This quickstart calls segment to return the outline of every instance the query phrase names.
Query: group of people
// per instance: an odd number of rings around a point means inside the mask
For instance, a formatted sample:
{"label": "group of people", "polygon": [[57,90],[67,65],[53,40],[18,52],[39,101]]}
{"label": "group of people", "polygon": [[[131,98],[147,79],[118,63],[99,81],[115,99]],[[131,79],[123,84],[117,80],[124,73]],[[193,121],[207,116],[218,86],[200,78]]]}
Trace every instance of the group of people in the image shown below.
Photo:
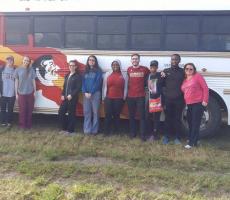
{"label": "group of people", "polygon": [[192,63],[188,63],[184,65],[184,69],[179,67],[181,59],[180,55],[174,53],[171,57],[171,67],[163,70],[162,72],[158,72],[158,61],[154,60],[150,62],[150,68],[140,65],[140,54],[133,54],[131,57],[131,65],[125,73],[122,69],[121,61],[117,59],[112,61],[110,70],[106,72],[104,76],[101,69],[98,64],[97,58],[93,55],[89,56],[87,60],[85,72],[82,76],[77,71],[77,64],[74,60],[69,62],[70,73],[66,74],[62,96],[62,103],[59,110],[59,114],[62,124],[62,133],[70,134],[74,133],[74,113],[76,109],[78,95],[82,90],[83,98],[83,104],[84,118],[83,133],[90,135],[94,135],[98,133],[99,129],[99,110],[101,102],[101,97],[104,102],[105,118],[104,128],[103,133],[107,136],[114,132],[119,132],[120,122],[120,115],[125,102],[127,102],[129,115],[129,134],[131,138],[136,137],[138,132],[136,120],[139,119],[140,123],[139,133],[142,141],[158,139],[161,112],[165,111],[165,121],[163,131],[163,144],[168,144],[173,134],[175,144],[180,144],[181,122],[182,111],[186,103],[187,106],[187,117],[189,129],[189,133],[188,144],[184,147],[189,149],[197,145],[199,138],[199,129],[203,112],[208,103],[208,96],[209,94],[207,85],[202,75],[196,72],[196,66]]}
{"label": "group of people", "polygon": [[36,87],[35,81],[36,75],[34,71],[31,66],[31,60],[28,56],[24,56],[22,62],[21,66],[15,69],[14,62],[14,57],[10,55],[11,56],[7,56],[5,66],[1,67],[0,72],[0,85],[1,107],[1,125],[10,127],[12,125],[13,111],[14,105],[16,99],[18,101],[19,109],[19,127],[23,129],[30,129],[32,125],[32,114],[34,106]]}
{"label": "group of people", "polygon": [[[199,138],[199,129],[204,109],[208,103],[208,98],[209,94],[207,85],[202,75],[197,72],[194,63],[185,63],[184,68],[178,67],[181,60],[180,54],[173,54],[171,57],[171,66],[158,73],[158,61],[154,60],[150,62],[150,67],[140,66],[140,54],[133,54],[131,57],[131,65],[125,73],[122,69],[121,61],[117,59],[112,61],[110,70],[106,72],[104,77],[96,56],[92,55],[88,57],[84,73],[80,74],[77,60],[69,60],[69,70],[64,79],[63,90],[61,94],[61,104],[58,112],[61,125],[61,129],[60,133],[67,134],[74,134],[74,130],[76,122],[75,115],[77,105],[80,92],[83,94],[83,105],[84,121],[83,130],[84,134],[95,135],[99,132],[99,122],[101,99],[104,101],[105,119],[104,128],[104,135],[108,136],[113,132],[119,132],[120,120],[120,115],[126,100],[128,106],[129,120],[129,136],[132,138],[136,137],[138,132],[136,120],[140,120],[139,132],[140,136],[143,141],[150,140],[154,140],[158,138],[161,112],[164,111],[165,115],[165,119],[163,131],[163,144],[168,144],[171,136],[174,136],[174,144],[181,144],[180,137],[181,129],[181,117],[184,106],[187,105],[187,118],[189,130],[188,143],[185,148],[189,149],[197,145]],[[31,128],[31,123],[36,87],[35,81],[36,75],[30,64],[31,60],[27,55],[23,59],[22,66],[14,68],[14,59],[11,55],[6,58],[6,65],[0,69],[0,74],[1,80],[0,85],[2,126],[11,126],[13,109],[16,98],[19,106],[19,127],[25,129]]]}

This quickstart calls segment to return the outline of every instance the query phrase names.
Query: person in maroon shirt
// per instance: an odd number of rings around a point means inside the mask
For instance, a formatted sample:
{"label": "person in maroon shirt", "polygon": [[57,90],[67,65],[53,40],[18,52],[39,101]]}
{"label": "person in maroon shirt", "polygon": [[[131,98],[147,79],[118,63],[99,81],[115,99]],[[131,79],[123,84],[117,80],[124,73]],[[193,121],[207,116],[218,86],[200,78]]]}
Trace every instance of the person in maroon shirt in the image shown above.
{"label": "person in maroon shirt", "polygon": [[139,65],[140,59],[140,55],[138,54],[134,54],[131,56],[131,60],[132,66],[128,67],[127,73],[128,75],[128,94],[127,101],[129,113],[130,138],[131,137],[132,138],[136,137],[136,133],[137,129],[136,128],[136,124],[135,120],[136,112],[137,110],[139,112],[140,124],[140,128],[141,138],[144,142],[146,140],[145,131],[145,86],[147,78],[149,73],[149,69],[147,67],[141,66]]}
{"label": "person in maroon shirt", "polygon": [[102,98],[104,99],[105,111],[105,135],[109,135],[111,133],[111,129],[112,121],[113,119],[114,131],[114,132],[118,132],[119,122],[120,118],[120,114],[124,103],[124,99],[126,98],[127,92],[127,78],[126,74],[122,73],[121,70],[121,63],[119,59],[115,60],[111,63],[112,71],[107,72],[104,77],[103,82],[103,91]]}

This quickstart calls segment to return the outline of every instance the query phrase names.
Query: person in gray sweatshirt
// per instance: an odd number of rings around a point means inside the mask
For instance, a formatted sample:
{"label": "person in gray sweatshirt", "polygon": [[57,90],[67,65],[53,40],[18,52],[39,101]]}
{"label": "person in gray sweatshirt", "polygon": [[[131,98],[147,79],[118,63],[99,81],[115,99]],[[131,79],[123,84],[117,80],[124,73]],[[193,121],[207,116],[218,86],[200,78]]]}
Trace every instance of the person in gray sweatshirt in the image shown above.
{"label": "person in gray sweatshirt", "polygon": [[1,68],[0,73],[1,84],[0,85],[1,105],[1,125],[4,126],[11,126],[12,122],[13,114],[13,110],[15,102],[15,92],[14,69],[15,71],[14,64],[14,57],[10,55],[6,59],[6,64],[5,66]]}

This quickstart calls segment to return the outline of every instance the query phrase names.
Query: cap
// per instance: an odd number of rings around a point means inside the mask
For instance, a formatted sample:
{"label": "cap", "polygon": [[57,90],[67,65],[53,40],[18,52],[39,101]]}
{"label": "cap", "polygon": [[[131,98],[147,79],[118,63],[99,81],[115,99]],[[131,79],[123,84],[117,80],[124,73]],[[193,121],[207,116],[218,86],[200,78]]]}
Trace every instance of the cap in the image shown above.
{"label": "cap", "polygon": [[11,55],[10,55],[6,57],[6,60],[13,60],[14,62],[14,57]]}
{"label": "cap", "polygon": [[150,66],[157,66],[158,68],[158,61],[157,60],[153,60],[150,62]]}

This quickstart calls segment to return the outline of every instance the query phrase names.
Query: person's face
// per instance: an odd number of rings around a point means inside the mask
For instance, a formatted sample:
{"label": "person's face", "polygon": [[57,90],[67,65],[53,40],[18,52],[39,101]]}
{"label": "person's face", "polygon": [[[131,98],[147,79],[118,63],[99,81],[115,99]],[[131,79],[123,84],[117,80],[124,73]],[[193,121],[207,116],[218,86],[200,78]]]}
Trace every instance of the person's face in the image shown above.
{"label": "person's face", "polygon": [[189,76],[193,75],[195,71],[192,65],[187,65],[185,68],[185,73],[188,77]]}
{"label": "person's face", "polygon": [[112,63],[112,69],[115,73],[116,72],[120,71],[120,67],[119,63],[117,63],[116,61]]}
{"label": "person's face", "polygon": [[176,67],[178,66],[180,62],[180,58],[178,56],[174,55],[172,56],[171,57],[171,66]]}
{"label": "person's face", "polygon": [[69,68],[70,72],[73,72],[71,73],[75,72],[77,67],[75,63],[74,62],[70,62],[69,64]]}
{"label": "person's face", "polygon": [[10,59],[7,59],[6,61],[6,65],[10,67],[12,67],[14,63],[14,60]]}
{"label": "person's face", "polygon": [[158,68],[155,66],[150,66],[150,72],[152,73],[156,73]]}
{"label": "person's face", "polygon": [[89,57],[88,62],[89,66],[94,66],[96,61],[94,57]]}
{"label": "person's face", "polygon": [[131,57],[131,62],[133,66],[139,66],[139,64],[140,60],[138,56],[135,55]]}
{"label": "person's face", "polygon": [[29,57],[24,57],[22,62],[23,64],[23,66],[28,67],[29,66],[31,61]]}

